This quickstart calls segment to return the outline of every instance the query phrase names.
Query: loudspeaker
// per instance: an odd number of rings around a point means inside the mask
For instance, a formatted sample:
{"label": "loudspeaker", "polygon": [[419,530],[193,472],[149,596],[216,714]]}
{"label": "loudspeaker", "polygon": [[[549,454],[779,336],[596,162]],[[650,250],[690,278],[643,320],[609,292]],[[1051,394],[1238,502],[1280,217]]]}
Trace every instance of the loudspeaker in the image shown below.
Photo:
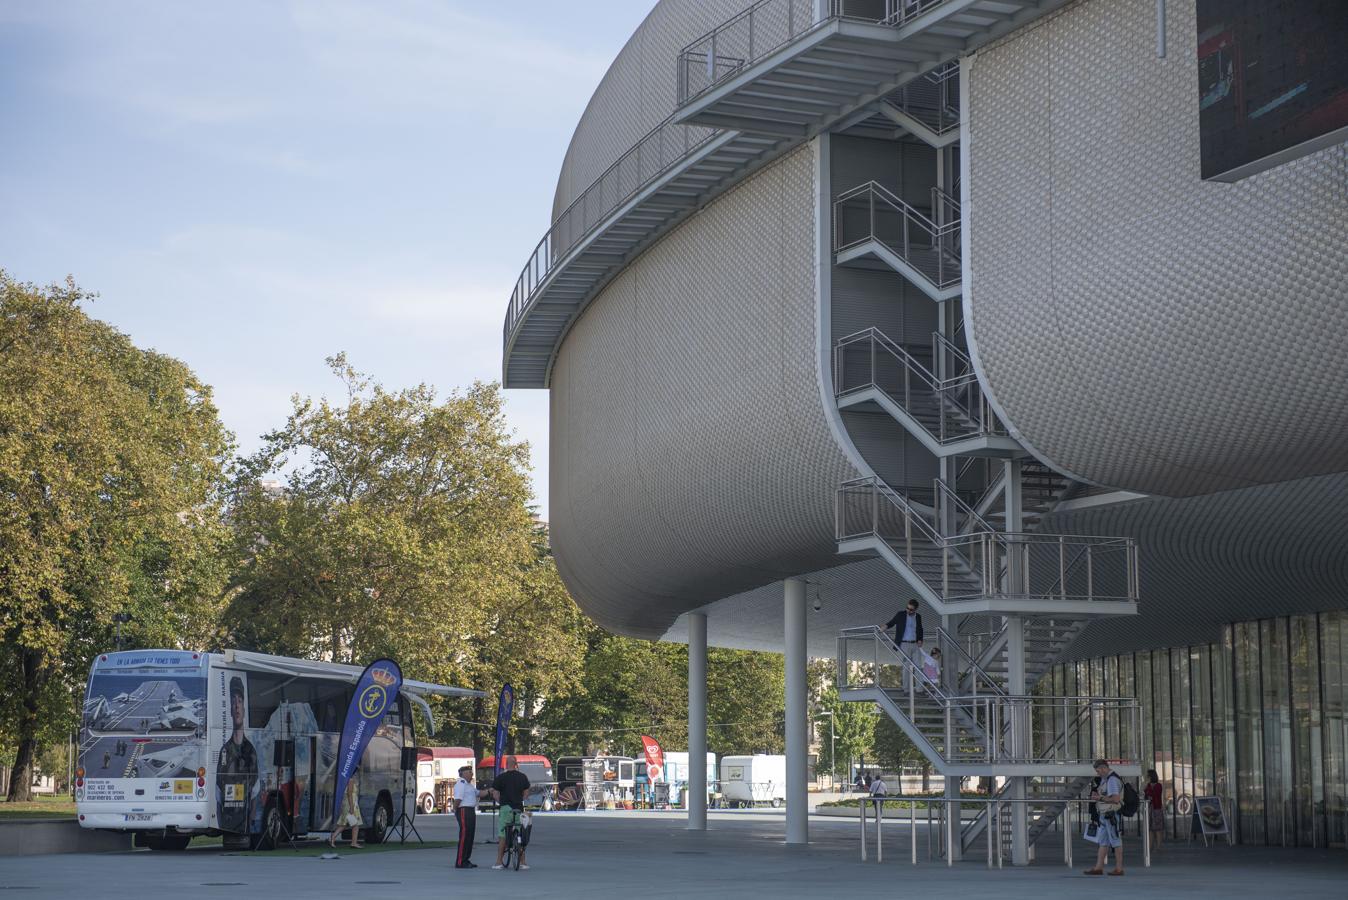
{"label": "loudspeaker", "polygon": [[416,747],[403,747],[401,751],[401,769],[404,771],[415,771],[417,766],[418,758]]}
{"label": "loudspeaker", "polygon": [[288,767],[293,767],[295,758],[295,748],[293,740],[283,739],[279,739],[274,742],[273,763],[277,768]]}

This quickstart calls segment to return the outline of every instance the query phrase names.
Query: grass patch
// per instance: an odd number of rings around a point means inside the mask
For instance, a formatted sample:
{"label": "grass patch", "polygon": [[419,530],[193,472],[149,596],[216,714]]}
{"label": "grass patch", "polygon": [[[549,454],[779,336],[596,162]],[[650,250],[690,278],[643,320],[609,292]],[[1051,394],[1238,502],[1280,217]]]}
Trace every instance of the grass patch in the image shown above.
{"label": "grass patch", "polygon": [[[925,810],[928,804],[922,801],[926,796],[935,799],[943,798],[943,794],[933,794],[927,795],[908,795],[903,798],[890,796],[886,805],[888,809],[908,811],[908,806],[906,801],[912,799],[918,800],[918,810]],[[869,799],[860,797],[854,797],[835,801],[830,801],[818,804],[818,808],[857,808],[864,798],[869,805]],[[962,808],[966,810],[977,810],[983,807],[986,803],[963,803]],[[967,799],[975,799],[986,800],[986,795],[965,792],[961,796]]]}
{"label": "grass patch", "polygon": [[11,802],[0,800],[0,821],[24,819],[69,819],[76,815],[75,801],[65,796],[51,798],[45,797],[26,802]]}

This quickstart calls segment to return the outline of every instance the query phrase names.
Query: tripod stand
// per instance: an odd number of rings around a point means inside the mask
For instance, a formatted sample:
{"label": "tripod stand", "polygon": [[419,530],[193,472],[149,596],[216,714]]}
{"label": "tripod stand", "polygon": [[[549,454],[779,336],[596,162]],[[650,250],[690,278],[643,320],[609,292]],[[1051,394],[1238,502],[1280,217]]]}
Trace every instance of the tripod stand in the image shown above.
{"label": "tripod stand", "polygon": [[415,800],[415,792],[409,785],[412,773],[404,769],[404,784],[402,810],[399,816],[390,827],[390,833],[396,832],[399,837],[399,843],[405,843],[408,829],[414,834],[419,842],[425,843],[414,823],[416,805],[412,806],[414,813],[410,817],[407,812],[409,792]]}

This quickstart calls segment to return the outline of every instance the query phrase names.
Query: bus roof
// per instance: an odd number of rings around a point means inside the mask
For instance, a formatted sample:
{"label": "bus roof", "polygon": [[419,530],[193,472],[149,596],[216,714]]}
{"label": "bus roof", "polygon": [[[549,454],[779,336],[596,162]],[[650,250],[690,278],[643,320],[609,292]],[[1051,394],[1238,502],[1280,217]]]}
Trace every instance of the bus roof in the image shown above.
{"label": "bus roof", "polygon": [[[225,660],[236,667],[248,670],[300,676],[327,678],[353,683],[357,683],[365,667],[320,661],[311,661],[241,650],[227,650],[221,655]],[[452,697],[487,697],[486,692],[407,679],[402,684],[403,692],[420,696],[428,695]]]}

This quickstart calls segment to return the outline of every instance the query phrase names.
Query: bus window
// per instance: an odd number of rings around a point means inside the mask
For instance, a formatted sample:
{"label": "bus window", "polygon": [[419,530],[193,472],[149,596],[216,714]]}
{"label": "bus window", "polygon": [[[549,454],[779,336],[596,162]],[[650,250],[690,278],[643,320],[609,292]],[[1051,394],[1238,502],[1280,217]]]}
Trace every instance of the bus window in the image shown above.
{"label": "bus window", "polygon": [[272,715],[279,706],[282,699],[282,684],[285,679],[275,676],[256,673],[250,673],[249,680],[248,709],[248,724],[250,728],[262,728],[266,727]]}
{"label": "bus window", "polygon": [[339,733],[342,729],[346,712],[349,706],[353,690],[349,685],[329,682],[320,682],[315,685],[315,692],[313,704],[320,731],[324,732]]}

